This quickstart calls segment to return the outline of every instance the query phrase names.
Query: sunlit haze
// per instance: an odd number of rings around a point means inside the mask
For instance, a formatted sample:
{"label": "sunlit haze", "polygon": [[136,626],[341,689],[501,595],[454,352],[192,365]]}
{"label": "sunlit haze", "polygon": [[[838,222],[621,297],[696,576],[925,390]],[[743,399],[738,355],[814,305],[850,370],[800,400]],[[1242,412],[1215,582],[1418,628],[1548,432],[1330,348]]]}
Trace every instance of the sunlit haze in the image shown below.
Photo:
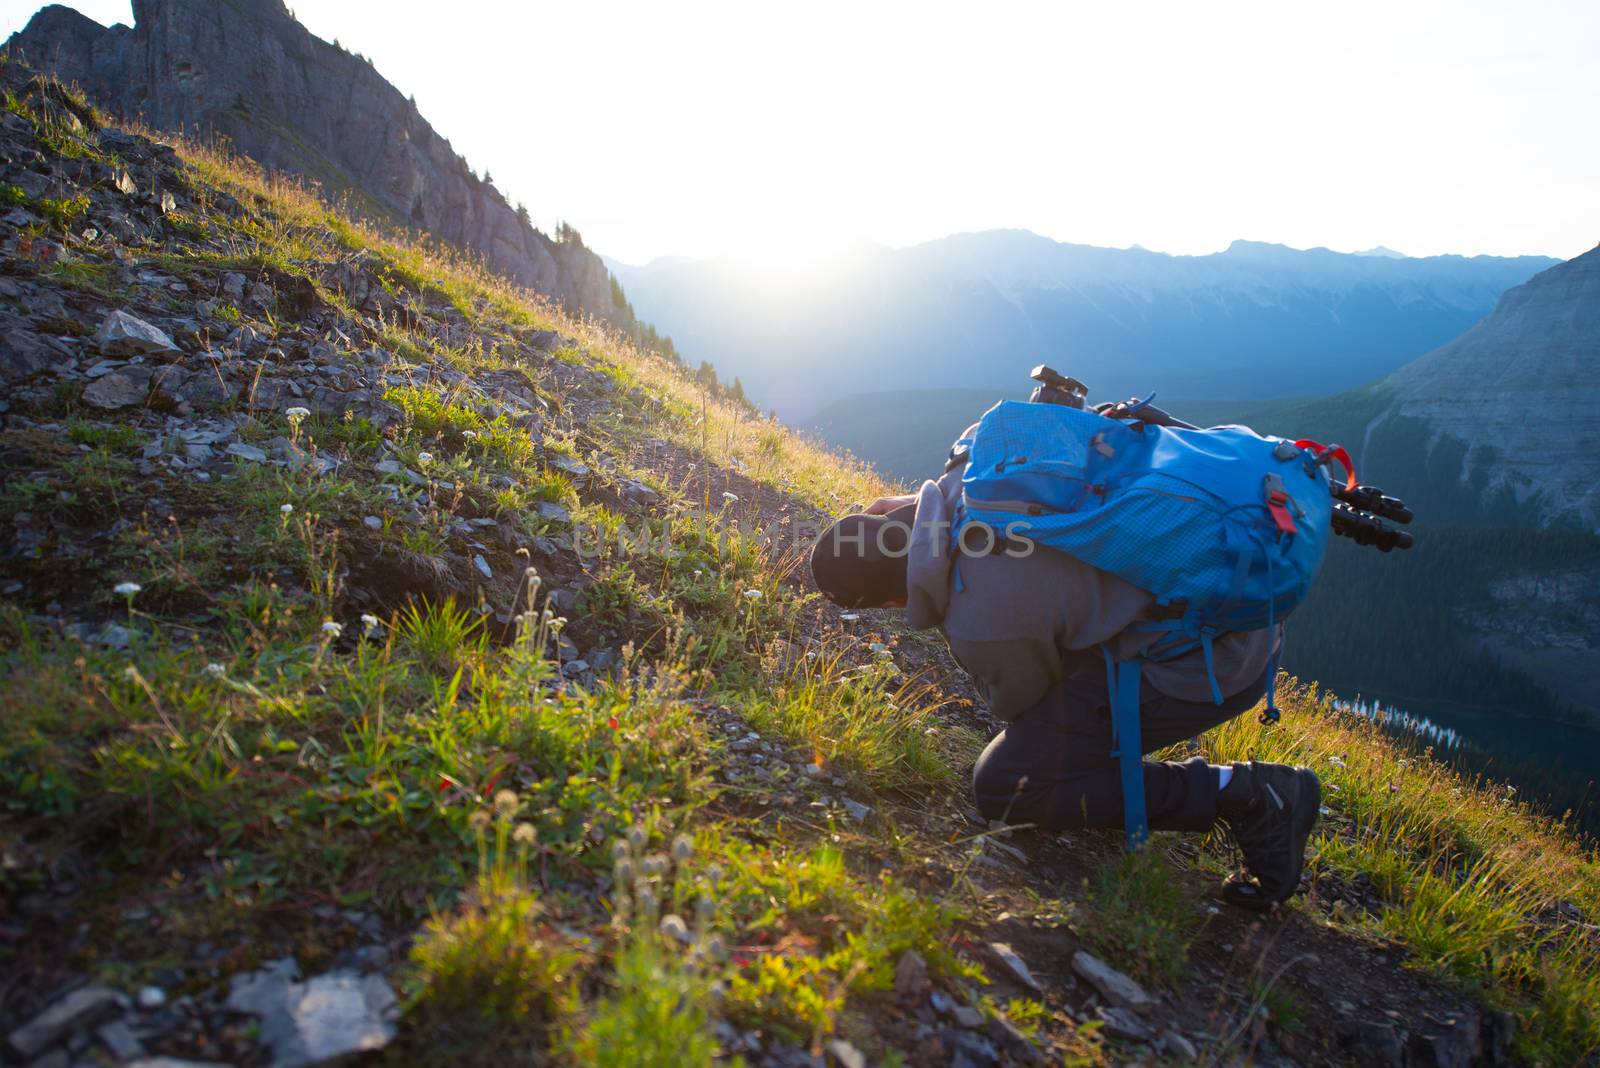
{"label": "sunlit haze", "polygon": [[[1600,138],[1593,137],[1594,105],[1600,98],[1600,7],[1591,3],[1285,4],[733,4],[424,2],[420,0],[297,0],[294,13],[316,34],[367,56],[473,164],[546,230],[567,219],[594,249],[623,261],[730,254],[787,264],[849,239],[906,245],[962,231],[1015,226],[1065,241],[1189,253],[1217,251],[1236,237],[1352,251],[1383,245],[1411,254],[1579,254],[1600,240]],[[74,6],[103,23],[132,21],[127,0],[82,0]],[[37,4],[0,0],[0,31],[20,29]]]}

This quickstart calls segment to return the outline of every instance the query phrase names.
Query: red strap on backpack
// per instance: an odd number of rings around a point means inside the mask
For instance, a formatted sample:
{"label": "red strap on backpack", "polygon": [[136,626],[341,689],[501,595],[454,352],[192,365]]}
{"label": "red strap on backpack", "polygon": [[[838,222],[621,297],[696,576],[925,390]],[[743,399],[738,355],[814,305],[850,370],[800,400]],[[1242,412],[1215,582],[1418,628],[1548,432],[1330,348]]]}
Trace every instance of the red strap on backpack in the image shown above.
{"label": "red strap on backpack", "polygon": [[1318,463],[1324,463],[1329,458],[1338,460],[1347,472],[1346,490],[1354,490],[1358,483],[1353,463],[1346,449],[1341,445],[1326,446],[1309,439],[1300,439],[1293,443],[1298,448],[1314,450]]}

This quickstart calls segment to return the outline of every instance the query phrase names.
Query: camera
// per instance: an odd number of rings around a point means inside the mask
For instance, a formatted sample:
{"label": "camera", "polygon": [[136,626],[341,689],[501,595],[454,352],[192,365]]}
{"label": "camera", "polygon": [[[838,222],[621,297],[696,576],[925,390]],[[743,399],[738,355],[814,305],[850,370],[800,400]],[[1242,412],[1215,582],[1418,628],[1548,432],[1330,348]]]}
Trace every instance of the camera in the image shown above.
{"label": "camera", "polygon": [[1032,390],[1030,402],[1058,404],[1078,409],[1085,409],[1088,387],[1077,379],[1060,374],[1043,363],[1033,369],[1029,377],[1039,384]]}

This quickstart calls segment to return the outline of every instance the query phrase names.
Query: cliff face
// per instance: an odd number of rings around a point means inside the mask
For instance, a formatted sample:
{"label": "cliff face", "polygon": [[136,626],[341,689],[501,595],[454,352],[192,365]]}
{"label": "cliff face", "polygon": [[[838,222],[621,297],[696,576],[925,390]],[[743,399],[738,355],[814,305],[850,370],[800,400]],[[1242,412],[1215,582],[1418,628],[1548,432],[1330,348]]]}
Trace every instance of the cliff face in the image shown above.
{"label": "cliff face", "polygon": [[1467,468],[1480,471],[1484,490],[1509,492],[1517,501],[1531,503],[1544,521],[1572,521],[1591,531],[1600,530],[1600,248],[1544,271],[1503,295],[1493,313],[1452,342],[1397,370],[1380,385],[1393,390],[1395,403],[1384,416],[1408,416],[1424,421],[1436,440],[1453,439],[1467,447]]}
{"label": "cliff face", "polygon": [[566,308],[631,326],[631,314],[614,305],[608,271],[598,256],[577,242],[557,242],[524,221],[497,190],[474,176],[467,164],[406,99],[365,60],[313,36],[293,18],[281,0],[134,0],[135,27],[105,27],[59,4],[44,8],[6,45],[36,66],[82,86],[96,104],[125,118],[137,118],[157,129],[226,136],[240,151],[271,169],[301,173],[334,190],[349,190],[366,213],[385,215],[477,252],[494,270],[560,301]]}

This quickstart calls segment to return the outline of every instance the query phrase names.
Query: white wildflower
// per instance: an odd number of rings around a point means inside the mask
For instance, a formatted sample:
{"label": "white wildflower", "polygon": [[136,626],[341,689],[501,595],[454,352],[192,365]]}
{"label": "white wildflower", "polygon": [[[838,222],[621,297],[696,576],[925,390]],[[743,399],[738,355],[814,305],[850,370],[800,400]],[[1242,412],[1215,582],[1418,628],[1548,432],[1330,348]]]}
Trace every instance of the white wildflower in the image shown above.
{"label": "white wildflower", "polygon": [[1346,767],[1346,763],[1341,757],[1334,755],[1328,758],[1329,762],[1335,766],[1342,768]]}
{"label": "white wildflower", "polygon": [[737,502],[741,499],[735,494],[725,490],[722,494],[722,498],[726,501],[732,503]]}
{"label": "white wildflower", "polygon": [[381,622],[375,614],[367,613],[363,613],[360,618],[366,633],[371,633],[377,630],[381,627]]}
{"label": "white wildflower", "polygon": [[763,592],[757,589],[745,590],[743,596],[748,599],[753,600],[758,600],[763,596]]}
{"label": "white wildflower", "polygon": [[311,414],[308,408],[301,406],[289,407],[285,412],[285,416],[292,425],[297,425]]}
{"label": "white wildflower", "polygon": [[212,662],[205,665],[202,673],[209,678],[218,679],[225,677],[226,673],[226,668],[223,664],[216,662]]}
{"label": "white wildflower", "polygon": [[142,586],[138,583],[129,581],[125,581],[116,585],[113,592],[119,596],[130,598],[138,594],[142,590]]}
{"label": "white wildflower", "polygon": [[281,505],[279,510],[282,515],[287,516],[291,514],[294,510],[294,506],[290,503],[285,503]]}
{"label": "white wildflower", "polygon": [[859,613],[851,612],[841,613],[840,620],[844,622],[854,622],[859,621],[861,617]]}
{"label": "white wildflower", "polygon": [[434,458],[430,452],[423,451],[418,453],[417,458],[419,463],[424,464],[428,464],[432,462]]}
{"label": "white wildflower", "polygon": [[343,625],[337,622],[329,620],[322,623],[320,629],[323,634],[336,638],[342,633]]}
{"label": "white wildflower", "polygon": [[478,436],[476,431],[468,429],[462,432],[463,438],[467,440],[476,440]]}

